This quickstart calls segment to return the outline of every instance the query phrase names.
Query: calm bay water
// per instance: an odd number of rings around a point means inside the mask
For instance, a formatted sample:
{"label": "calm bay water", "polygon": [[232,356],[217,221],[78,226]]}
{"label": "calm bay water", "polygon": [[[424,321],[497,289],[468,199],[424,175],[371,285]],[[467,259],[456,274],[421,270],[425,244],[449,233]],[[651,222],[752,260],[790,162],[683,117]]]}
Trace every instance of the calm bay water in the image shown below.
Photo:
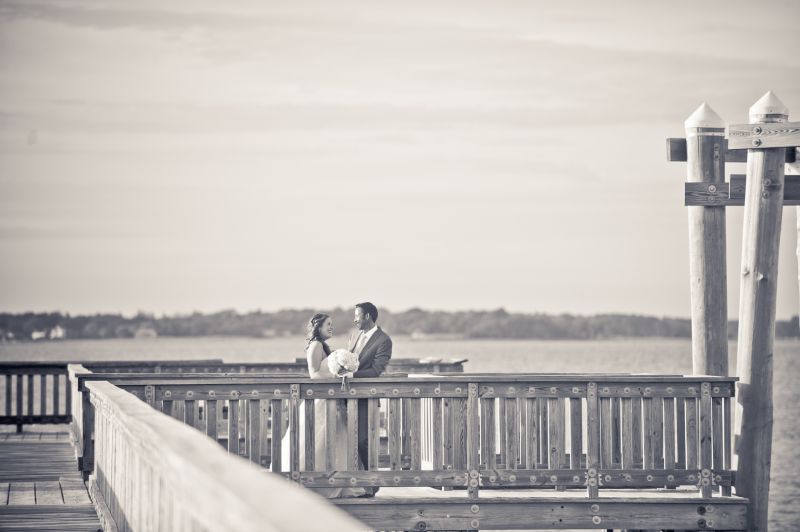
{"label": "calm bay water", "polygon": [[[394,357],[418,357],[467,358],[466,371],[485,372],[612,372],[687,374],[691,372],[691,348],[689,340],[655,339],[632,339],[597,341],[517,341],[495,340],[415,341],[406,337],[394,337]],[[215,337],[211,338],[163,338],[148,340],[100,340],[15,344],[0,344],[0,361],[45,361],[125,359],[138,360],[222,358],[227,362],[255,362],[288,361],[303,356],[305,342],[299,337],[264,339]],[[774,361],[774,419],[770,515],[770,530],[796,530],[800,524],[800,510],[794,503],[800,499],[800,389],[796,384],[800,377],[800,341],[776,341]],[[730,345],[730,372],[735,374],[736,362],[735,357],[736,345],[734,341]],[[344,338],[333,338],[332,347],[344,347]]]}

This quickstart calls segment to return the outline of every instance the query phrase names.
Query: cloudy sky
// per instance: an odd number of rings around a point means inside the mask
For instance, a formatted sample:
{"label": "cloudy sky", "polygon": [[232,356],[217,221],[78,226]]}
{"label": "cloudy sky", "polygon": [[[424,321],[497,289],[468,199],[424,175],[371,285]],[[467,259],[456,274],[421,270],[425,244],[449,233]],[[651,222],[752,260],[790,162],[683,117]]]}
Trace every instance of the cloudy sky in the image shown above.
{"label": "cloudy sky", "polygon": [[[486,309],[578,313],[627,312],[689,316],[687,214],[682,199],[685,164],[665,161],[665,138],[684,136],[683,120],[706,100],[728,123],[747,122],[747,108],[770,88],[800,117],[800,2],[669,1],[657,6],[644,2],[402,1],[190,1],[0,1],[0,310],[167,312],[345,306],[369,298],[385,308]],[[798,313],[795,208],[784,208],[778,307],[779,318]],[[731,208],[728,215],[730,313],[737,315],[742,209]],[[733,173],[744,173],[744,165],[728,165]]]}

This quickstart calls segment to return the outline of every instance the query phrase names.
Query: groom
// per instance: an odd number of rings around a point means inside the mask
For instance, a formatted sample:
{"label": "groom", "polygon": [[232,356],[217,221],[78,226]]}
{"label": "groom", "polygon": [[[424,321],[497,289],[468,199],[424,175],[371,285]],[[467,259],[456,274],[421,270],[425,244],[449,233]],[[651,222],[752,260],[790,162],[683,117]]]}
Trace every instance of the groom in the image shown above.
{"label": "groom", "polygon": [[[354,323],[358,330],[353,332],[348,343],[348,350],[359,355],[359,369],[354,373],[353,377],[379,377],[385,369],[391,357],[392,351],[392,339],[376,325],[378,314],[376,306],[369,302],[355,305]],[[368,468],[368,399],[358,399],[358,455],[366,471]],[[379,488],[367,489],[367,496],[374,496]]]}

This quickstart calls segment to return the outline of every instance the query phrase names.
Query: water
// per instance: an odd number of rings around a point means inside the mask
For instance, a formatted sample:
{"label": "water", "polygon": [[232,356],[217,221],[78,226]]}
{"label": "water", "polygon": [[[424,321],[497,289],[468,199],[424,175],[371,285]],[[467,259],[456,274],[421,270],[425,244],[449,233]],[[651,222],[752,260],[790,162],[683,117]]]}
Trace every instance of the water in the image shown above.
{"label": "water", "polygon": [[[466,370],[477,372],[616,372],[686,374],[691,373],[691,346],[687,339],[632,339],[597,341],[471,340],[445,341],[413,341],[406,337],[394,337],[394,357],[420,357],[467,358]],[[129,359],[136,360],[222,358],[227,362],[272,362],[292,360],[303,355],[304,341],[298,337],[263,339],[214,337],[210,338],[163,338],[148,340],[130,340],[126,339],[74,341],[53,343],[0,344],[0,361],[23,360],[31,361]],[[800,522],[800,508],[795,508],[795,501],[800,500],[800,390],[796,383],[800,377],[800,342],[792,340],[776,341],[774,361],[774,419],[770,503],[770,530],[795,530]],[[735,342],[731,342],[730,372],[735,374]],[[343,347],[345,338],[333,338],[331,347]]]}

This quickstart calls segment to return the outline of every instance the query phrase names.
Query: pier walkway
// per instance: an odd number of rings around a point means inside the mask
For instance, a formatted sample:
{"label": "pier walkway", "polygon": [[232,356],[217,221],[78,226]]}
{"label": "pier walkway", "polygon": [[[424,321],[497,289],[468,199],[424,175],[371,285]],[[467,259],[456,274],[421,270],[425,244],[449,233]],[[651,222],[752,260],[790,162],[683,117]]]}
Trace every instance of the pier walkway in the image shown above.
{"label": "pier walkway", "polygon": [[62,427],[60,432],[50,432],[38,430],[16,433],[0,432],[0,530],[11,532],[18,531],[58,531],[95,532],[101,530],[100,522],[79,471],[74,449],[70,442],[69,434]]}

